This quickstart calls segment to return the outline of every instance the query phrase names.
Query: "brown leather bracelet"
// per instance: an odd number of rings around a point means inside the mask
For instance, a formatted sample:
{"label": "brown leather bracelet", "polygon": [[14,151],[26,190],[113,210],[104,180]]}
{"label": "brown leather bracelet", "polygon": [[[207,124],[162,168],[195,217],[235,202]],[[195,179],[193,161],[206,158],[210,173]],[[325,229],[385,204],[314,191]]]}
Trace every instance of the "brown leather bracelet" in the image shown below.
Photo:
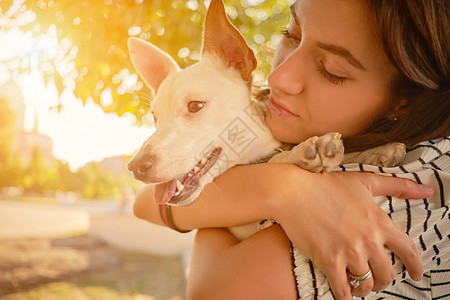
{"label": "brown leather bracelet", "polygon": [[167,204],[160,204],[159,207],[159,211],[161,218],[165,225],[173,230],[174,230],[181,233],[186,233],[192,231],[190,230],[183,230],[177,227],[174,223],[172,217],[171,210],[171,206]]}

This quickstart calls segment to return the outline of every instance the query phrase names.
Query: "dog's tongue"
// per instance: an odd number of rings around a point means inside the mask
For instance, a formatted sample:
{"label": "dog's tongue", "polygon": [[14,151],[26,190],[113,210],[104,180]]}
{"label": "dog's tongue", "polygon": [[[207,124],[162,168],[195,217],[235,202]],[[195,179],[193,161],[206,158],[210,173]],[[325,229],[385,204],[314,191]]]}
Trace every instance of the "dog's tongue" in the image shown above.
{"label": "dog's tongue", "polygon": [[169,182],[158,184],[155,187],[154,194],[154,198],[157,204],[165,204],[169,202],[176,190],[176,179],[173,180]]}

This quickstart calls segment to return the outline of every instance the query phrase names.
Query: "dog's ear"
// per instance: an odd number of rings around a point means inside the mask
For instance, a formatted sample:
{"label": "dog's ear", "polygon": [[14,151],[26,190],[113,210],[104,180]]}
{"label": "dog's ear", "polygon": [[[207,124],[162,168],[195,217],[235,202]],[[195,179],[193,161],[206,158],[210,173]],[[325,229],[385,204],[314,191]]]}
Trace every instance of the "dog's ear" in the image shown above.
{"label": "dog's ear", "polygon": [[229,66],[234,68],[239,71],[243,80],[248,82],[251,78],[251,73],[256,67],[257,63],[253,52],[248,46],[244,39],[237,29],[228,20],[222,0],[212,0],[209,7],[205,18],[204,27],[203,46],[202,53],[207,53],[216,55]]}
{"label": "dog's ear", "polygon": [[166,53],[152,44],[141,39],[131,37],[128,41],[128,47],[131,59],[134,66],[137,71],[146,84],[151,87],[156,95],[160,85],[169,74],[180,69],[176,62]]}

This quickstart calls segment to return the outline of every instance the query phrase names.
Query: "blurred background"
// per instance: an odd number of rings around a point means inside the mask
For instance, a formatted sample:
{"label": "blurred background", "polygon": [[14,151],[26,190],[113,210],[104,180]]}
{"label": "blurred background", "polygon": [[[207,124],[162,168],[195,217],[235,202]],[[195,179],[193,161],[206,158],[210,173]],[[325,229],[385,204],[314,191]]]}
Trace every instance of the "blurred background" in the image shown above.
{"label": "blurred background", "polygon": [[[1,0],[0,5],[0,299],[184,299],[185,279],[193,233],[182,235],[137,219],[132,214],[133,197],[140,186],[126,169],[127,162],[139,146],[153,132],[153,123],[146,116],[153,94],[142,82],[133,69],[127,50],[127,39],[132,36],[148,40],[172,55],[181,67],[189,66],[200,59],[203,18],[210,1],[196,0],[86,0],[82,1],[64,0],[45,1]],[[277,44],[289,20],[289,6],[293,0],[225,0],[226,11],[233,24],[238,28],[256,54],[259,64],[254,77],[262,82],[269,72],[271,60],[270,52]]]}

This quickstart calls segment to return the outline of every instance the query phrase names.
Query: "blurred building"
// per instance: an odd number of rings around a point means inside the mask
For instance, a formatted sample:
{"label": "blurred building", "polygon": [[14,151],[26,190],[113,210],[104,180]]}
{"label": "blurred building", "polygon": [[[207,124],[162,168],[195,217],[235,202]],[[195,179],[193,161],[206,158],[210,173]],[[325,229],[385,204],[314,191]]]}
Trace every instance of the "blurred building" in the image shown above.
{"label": "blurred building", "polygon": [[0,86],[0,98],[4,98],[10,101],[9,102],[10,108],[14,111],[16,119],[15,127],[15,131],[18,132],[24,131],[25,109],[25,101],[23,97],[22,92],[18,85],[13,82],[14,81],[10,81]]}
{"label": "blurred building", "polygon": [[33,149],[37,146],[40,150],[41,154],[45,161],[50,162],[55,161],[53,154],[53,143],[50,137],[44,135],[39,132],[39,128],[37,114],[35,114],[35,120],[33,129],[30,131],[25,131],[24,127],[26,104],[20,87],[14,81],[10,81],[0,86],[0,98],[4,98],[8,100],[11,108],[14,112],[16,117],[15,129],[13,147],[13,151],[16,151],[22,158],[25,163],[30,159]]}

